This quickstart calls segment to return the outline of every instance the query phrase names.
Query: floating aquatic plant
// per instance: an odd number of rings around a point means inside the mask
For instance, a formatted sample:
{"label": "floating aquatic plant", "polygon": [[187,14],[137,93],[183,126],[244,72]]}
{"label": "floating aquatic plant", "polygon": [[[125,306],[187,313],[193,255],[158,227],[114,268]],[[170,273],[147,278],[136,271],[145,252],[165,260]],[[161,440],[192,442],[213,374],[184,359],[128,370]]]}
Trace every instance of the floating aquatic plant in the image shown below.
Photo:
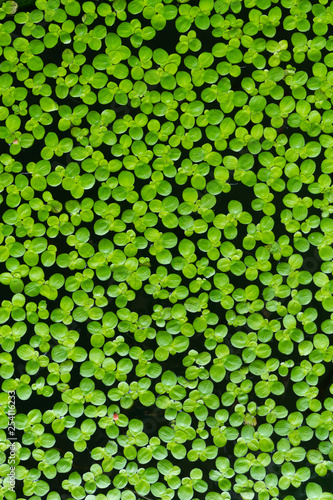
{"label": "floating aquatic plant", "polygon": [[[333,498],[326,481],[333,467],[330,365],[333,355],[330,336],[333,332],[332,242],[332,66],[331,7],[324,1],[265,0],[123,1],[38,0],[30,2],[2,2],[0,6],[0,192],[1,213],[0,232],[1,291],[0,322],[2,392],[0,396],[2,495],[8,500],[23,498],[59,500],[64,493],[75,499],[126,500],[158,498],[188,500],[296,498]],[[8,432],[8,393],[16,393],[15,493],[12,489],[7,453],[12,454]]]}

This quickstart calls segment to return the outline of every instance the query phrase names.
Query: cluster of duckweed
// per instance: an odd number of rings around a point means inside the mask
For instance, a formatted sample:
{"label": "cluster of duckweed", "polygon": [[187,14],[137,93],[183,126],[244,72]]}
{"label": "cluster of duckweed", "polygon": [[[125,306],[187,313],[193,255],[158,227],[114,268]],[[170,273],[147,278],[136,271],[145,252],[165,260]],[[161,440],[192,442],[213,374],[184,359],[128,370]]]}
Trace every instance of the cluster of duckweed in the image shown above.
{"label": "cluster of duckweed", "polygon": [[[333,404],[331,380],[333,317],[333,189],[331,175],[333,171],[333,3],[290,0],[111,1],[37,0],[33,4],[6,1],[0,5],[0,263],[1,384],[0,405],[0,492],[4,499],[171,500],[259,500],[332,499],[329,480],[333,470]],[[8,455],[8,392],[16,393],[16,487],[12,488]]]}

